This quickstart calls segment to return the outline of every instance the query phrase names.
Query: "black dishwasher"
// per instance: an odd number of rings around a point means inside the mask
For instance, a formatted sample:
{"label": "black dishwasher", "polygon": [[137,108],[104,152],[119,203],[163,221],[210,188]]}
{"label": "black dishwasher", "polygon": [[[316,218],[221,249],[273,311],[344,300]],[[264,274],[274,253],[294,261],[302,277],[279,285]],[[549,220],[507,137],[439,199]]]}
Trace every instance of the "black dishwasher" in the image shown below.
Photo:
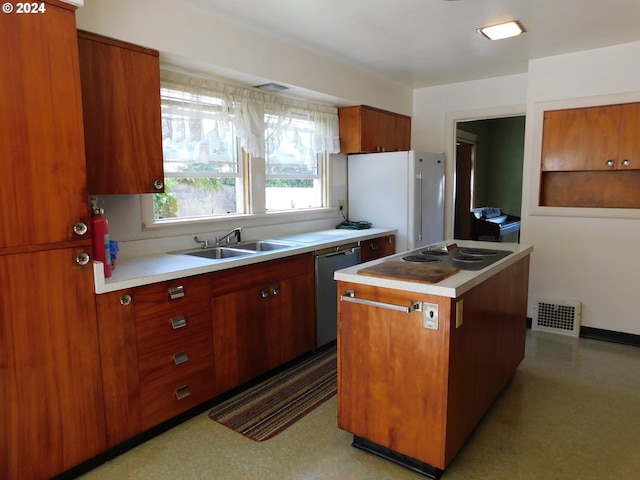
{"label": "black dishwasher", "polygon": [[337,339],[337,285],[334,279],[334,272],[360,263],[360,247],[355,243],[321,250],[316,252],[315,260],[316,286],[316,349]]}

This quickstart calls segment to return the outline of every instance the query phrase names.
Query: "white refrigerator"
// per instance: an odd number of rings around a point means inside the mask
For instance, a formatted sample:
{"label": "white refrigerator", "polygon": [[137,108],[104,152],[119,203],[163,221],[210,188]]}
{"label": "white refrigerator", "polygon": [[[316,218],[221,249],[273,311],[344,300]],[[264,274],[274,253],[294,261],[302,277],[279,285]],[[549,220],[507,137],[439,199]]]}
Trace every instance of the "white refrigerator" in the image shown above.
{"label": "white refrigerator", "polygon": [[396,229],[396,249],[398,253],[444,240],[444,187],[445,183],[444,154],[413,151],[406,151],[349,155],[347,161],[348,183],[348,197],[347,212],[350,221],[370,221],[373,227]]}

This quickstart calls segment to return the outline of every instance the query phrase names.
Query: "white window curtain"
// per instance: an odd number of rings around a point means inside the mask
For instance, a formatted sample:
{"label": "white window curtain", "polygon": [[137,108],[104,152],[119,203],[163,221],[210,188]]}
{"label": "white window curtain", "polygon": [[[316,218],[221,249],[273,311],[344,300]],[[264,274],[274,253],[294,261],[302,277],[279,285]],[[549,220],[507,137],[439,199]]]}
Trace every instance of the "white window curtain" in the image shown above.
{"label": "white window curtain", "polygon": [[[199,77],[165,69],[161,69],[161,79],[163,88],[186,92],[190,97],[201,99],[203,109],[213,110],[225,120],[232,122],[241,145],[247,153],[264,158],[265,139],[263,137],[265,129],[265,114],[271,114],[280,117],[305,117],[314,123],[312,146],[313,154],[340,153],[338,116],[336,107],[279,96],[248,88],[233,86],[216,80]],[[267,143],[291,133],[291,126],[289,122],[281,122],[275,125],[276,131],[272,134],[273,138],[267,139]],[[190,109],[194,105],[190,102]]]}

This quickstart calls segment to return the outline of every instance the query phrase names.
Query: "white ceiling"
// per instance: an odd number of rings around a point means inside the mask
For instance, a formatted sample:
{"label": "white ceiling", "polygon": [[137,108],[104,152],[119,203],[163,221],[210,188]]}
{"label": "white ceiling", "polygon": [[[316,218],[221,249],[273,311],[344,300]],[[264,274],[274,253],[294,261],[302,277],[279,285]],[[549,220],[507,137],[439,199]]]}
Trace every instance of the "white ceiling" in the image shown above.
{"label": "white ceiling", "polygon": [[[404,85],[416,88],[526,72],[531,59],[626,43],[640,40],[640,0],[183,0],[222,17],[343,62],[354,65]],[[491,42],[476,32],[477,28],[508,20],[519,20],[528,31],[519,37]]]}

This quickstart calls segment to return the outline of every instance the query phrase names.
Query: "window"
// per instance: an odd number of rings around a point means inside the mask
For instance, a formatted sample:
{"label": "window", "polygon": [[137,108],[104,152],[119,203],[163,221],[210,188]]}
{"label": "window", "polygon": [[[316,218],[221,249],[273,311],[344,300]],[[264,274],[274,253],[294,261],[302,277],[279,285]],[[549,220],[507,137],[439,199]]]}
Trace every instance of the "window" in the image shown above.
{"label": "window", "polygon": [[323,168],[328,154],[339,152],[337,108],[263,93],[257,90],[231,86],[215,81],[163,70],[161,94],[165,183],[165,193],[153,195],[153,224],[163,224],[181,221],[209,219],[241,214],[263,214],[269,212],[285,212],[326,206],[327,190]]}
{"label": "window", "polygon": [[218,215],[244,213],[242,163],[238,161],[238,148],[233,124],[222,112],[223,101],[218,98],[193,94],[168,88],[161,88],[162,110],[162,125],[165,185],[165,193],[154,195],[154,215],[156,219],[208,217]]}
{"label": "window", "polygon": [[276,211],[307,208],[323,207],[322,174],[322,158],[321,154],[314,153],[311,145],[314,129],[314,124],[307,116],[298,114],[286,116],[271,115],[267,114],[265,118],[265,130],[266,198],[265,205],[267,211]]}

